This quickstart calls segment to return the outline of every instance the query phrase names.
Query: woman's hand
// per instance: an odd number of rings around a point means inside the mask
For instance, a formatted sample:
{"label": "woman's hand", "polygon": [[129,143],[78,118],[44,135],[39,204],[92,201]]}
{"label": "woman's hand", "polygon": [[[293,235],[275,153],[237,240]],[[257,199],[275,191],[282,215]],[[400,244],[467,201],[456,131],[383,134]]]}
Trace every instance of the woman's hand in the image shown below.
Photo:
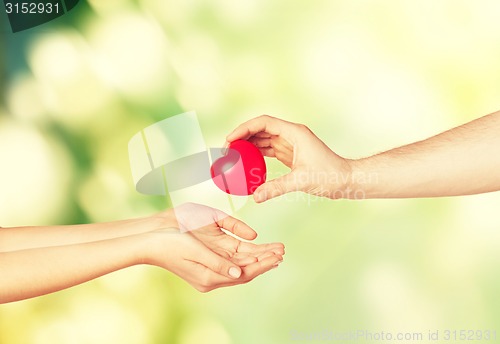
{"label": "woman's hand", "polygon": [[236,128],[226,139],[228,143],[241,139],[250,141],[258,148],[264,156],[276,158],[291,169],[290,173],[262,184],[255,192],[254,197],[256,202],[262,202],[289,192],[300,191],[333,199],[340,198],[349,198],[346,194],[351,176],[351,169],[349,161],[337,155],[313,133],[310,129],[303,125],[289,122],[269,116],[264,115],[245,122]]}
{"label": "woman's hand", "polygon": [[[160,215],[165,219],[165,223],[169,228],[157,230],[146,234],[150,236],[150,243],[146,250],[147,254],[146,263],[162,267],[178,275],[199,291],[206,292],[221,287],[246,283],[275,267],[283,260],[284,248],[282,243],[265,244],[257,245],[243,241],[233,236],[252,241],[257,235],[254,230],[244,223],[216,209],[192,203],[188,203]],[[224,231],[231,232],[234,236],[228,234]]]}
{"label": "woman's hand", "polygon": [[[256,233],[244,223],[211,208],[193,204],[188,204],[147,218],[119,221],[107,223],[74,226],[32,227],[1,229],[0,239],[7,240],[7,245],[0,246],[0,303],[12,302],[43,295],[71,287],[115,271],[139,264],[153,264],[167,269],[183,278],[197,289],[204,292],[220,287],[245,283],[276,266],[281,262],[284,249],[282,244],[255,245],[244,242],[223,232],[223,228],[246,239],[256,238]],[[29,241],[29,233],[34,235],[38,232],[45,233],[54,240],[39,240]],[[41,243],[51,244],[48,246],[36,246]],[[184,229],[190,231],[180,231],[180,223]],[[29,243],[22,244],[23,239]]]}

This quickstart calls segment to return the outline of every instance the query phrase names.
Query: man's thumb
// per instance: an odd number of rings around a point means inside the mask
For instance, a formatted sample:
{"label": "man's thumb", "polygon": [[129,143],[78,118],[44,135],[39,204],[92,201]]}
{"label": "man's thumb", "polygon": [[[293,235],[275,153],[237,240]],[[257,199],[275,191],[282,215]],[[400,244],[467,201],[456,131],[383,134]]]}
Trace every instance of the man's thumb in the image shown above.
{"label": "man's thumb", "polygon": [[296,187],[292,180],[292,176],[290,173],[286,175],[272,180],[265,183],[258,187],[254,194],[254,198],[257,203],[260,203],[265,201],[282,195],[289,192],[296,191]]}

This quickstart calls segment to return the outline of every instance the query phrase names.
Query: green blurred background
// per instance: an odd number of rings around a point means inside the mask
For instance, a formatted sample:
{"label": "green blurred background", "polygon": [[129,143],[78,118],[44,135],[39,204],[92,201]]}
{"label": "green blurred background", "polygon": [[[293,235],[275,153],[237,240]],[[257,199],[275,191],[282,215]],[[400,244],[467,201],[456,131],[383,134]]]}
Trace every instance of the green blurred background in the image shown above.
{"label": "green blurred background", "polygon": [[[208,146],[220,146],[226,134],[243,121],[264,113],[306,124],[340,155],[356,158],[427,137],[500,108],[500,3],[495,0],[462,0],[292,1],[90,0],[55,22],[17,34],[2,33],[2,74],[0,114],[0,226],[87,223],[150,215],[168,206],[164,198],[140,195],[134,189],[128,163],[127,142],[135,132],[161,119],[190,109],[197,112]],[[500,319],[500,240],[499,193],[450,199],[333,201],[298,195],[273,200],[257,206],[252,200],[236,214],[259,232],[258,242],[283,241],[288,249],[282,266],[246,285],[200,294],[171,273],[148,267],[134,267],[52,295],[0,306],[0,343],[121,343],[242,344],[294,342],[291,333],[324,331],[423,332],[430,330],[495,329]],[[287,170],[273,161],[267,163],[273,177]]]}

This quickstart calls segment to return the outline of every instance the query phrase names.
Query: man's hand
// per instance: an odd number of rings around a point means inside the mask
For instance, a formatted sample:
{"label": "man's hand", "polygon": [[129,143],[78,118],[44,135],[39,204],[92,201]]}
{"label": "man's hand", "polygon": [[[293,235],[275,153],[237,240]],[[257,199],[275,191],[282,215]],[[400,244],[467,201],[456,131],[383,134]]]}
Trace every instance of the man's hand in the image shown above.
{"label": "man's hand", "polygon": [[255,191],[254,198],[258,202],[292,191],[302,191],[317,195],[335,198],[363,199],[368,198],[403,198],[469,195],[500,190],[500,179],[495,171],[500,170],[500,156],[497,152],[500,145],[500,110],[421,141],[412,143],[364,158],[353,160],[344,159],[333,152],[306,127],[302,125],[288,122],[268,116],[261,116],[246,122],[235,129],[227,138],[228,143],[238,139],[246,139],[255,144],[265,156],[276,158],[292,169],[289,174],[263,184]]}
{"label": "man's hand", "polygon": [[269,116],[264,115],[245,122],[236,128],[226,139],[228,143],[241,139],[250,141],[258,148],[264,156],[276,158],[291,169],[290,173],[262,184],[255,192],[254,197],[257,202],[262,202],[289,192],[298,191],[331,198],[348,198],[345,194],[349,182],[351,171],[349,161],[337,155],[312,132],[304,125],[289,122]]}

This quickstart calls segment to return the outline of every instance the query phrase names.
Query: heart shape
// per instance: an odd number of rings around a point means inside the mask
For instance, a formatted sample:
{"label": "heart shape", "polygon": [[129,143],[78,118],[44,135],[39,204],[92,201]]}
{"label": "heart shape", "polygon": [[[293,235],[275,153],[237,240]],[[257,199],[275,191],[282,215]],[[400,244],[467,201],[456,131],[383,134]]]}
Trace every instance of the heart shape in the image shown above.
{"label": "heart shape", "polygon": [[258,187],[266,181],[266,167],[264,159],[259,149],[249,142],[245,140],[236,140],[229,145],[226,155],[216,160],[210,168],[212,179],[218,188],[227,193],[232,195],[245,196],[253,194]]}

